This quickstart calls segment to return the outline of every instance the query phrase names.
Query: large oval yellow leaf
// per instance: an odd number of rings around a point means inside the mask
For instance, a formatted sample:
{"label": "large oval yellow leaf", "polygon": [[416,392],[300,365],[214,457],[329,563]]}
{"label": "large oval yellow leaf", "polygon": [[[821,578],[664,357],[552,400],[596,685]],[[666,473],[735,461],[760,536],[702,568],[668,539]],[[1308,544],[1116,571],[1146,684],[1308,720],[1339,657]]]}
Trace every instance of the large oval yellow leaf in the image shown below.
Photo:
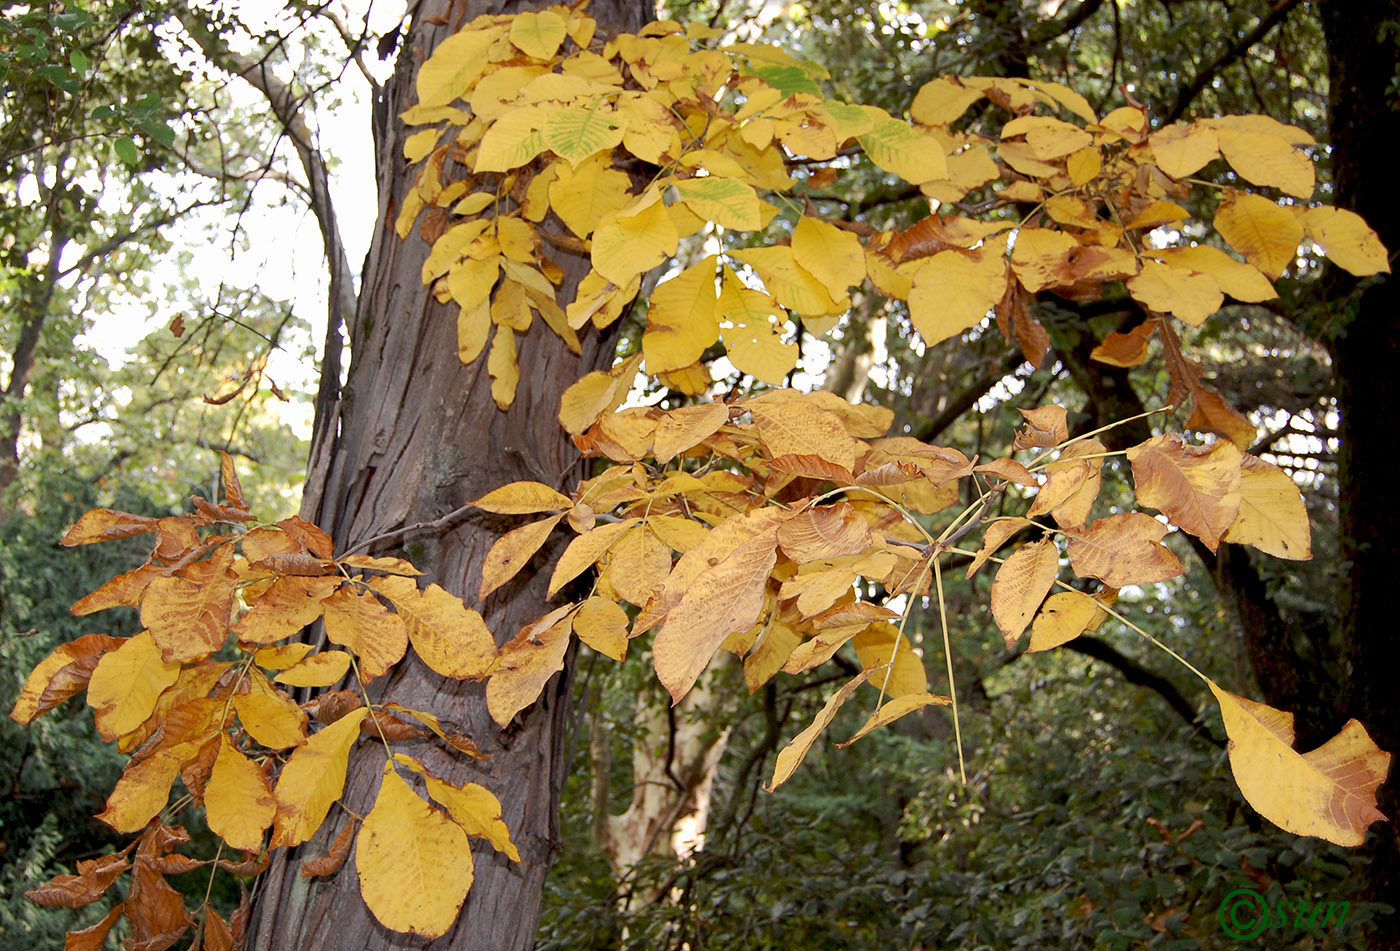
{"label": "large oval yellow leaf", "polygon": [[1045,651],[1061,645],[1077,637],[1092,625],[1101,610],[1098,602],[1093,598],[1078,591],[1063,591],[1048,597],[1032,623],[1032,633],[1027,652]]}
{"label": "large oval yellow leaf", "polygon": [[717,340],[720,332],[716,288],[716,255],[710,255],[654,289],[648,304],[647,323],[642,340],[643,350],[648,371],[653,374],[681,369],[698,361],[705,350]]}
{"label": "large oval yellow leaf", "polygon": [[1323,250],[1327,257],[1340,267],[1357,276],[1364,276],[1377,273],[1390,273],[1387,252],[1376,234],[1360,216],[1349,210],[1331,207],[1320,207],[1301,210],[1300,215],[1307,236]]}
{"label": "large oval yellow leaf", "polygon": [[264,833],[276,816],[277,806],[260,768],[233,746],[226,735],[221,735],[219,751],[204,793],[207,820],[210,829],[235,849],[257,851],[261,849]]}
{"label": "large oval yellow leaf", "polygon": [[277,683],[299,687],[323,687],[333,685],[342,679],[350,668],[351,656],[344,651],[332,650],[321,650],[309,656],[304,660],[281,671],[273,678]]}
{"label": "large oval yellow leaf", "polygon": [[500,514],[530,514],[568,509],[573,503],[568,497],[541,483],[532,481],[521,481],[507,484],[487,493],[469,504],[487,511]]}
{"label": "large oval yellow leaf", "polygon": [[911,184],[917,185],[948,177],[946,156],[938,140],[898,119],[887,118],[877,121],[872,129],[857,137],[868,157],[879,167],[900,177]]}
{"label": "large oval yellow leaf", "polygon": [[1337,736],[1305,755],[1294,750],[1293,715],[1228,692],[1207,679],[1207,684],[1220,704],[1224,725],[1229,737],[1229,758],[1235,779],[1247,801],[1263,816],[1292,834],[1316,836],[1342,846],[1358,846],[1364,841],[1366,828],[1373,822],[1386,818],[1376,806],[1376,792],[1388,769],[1391,756],[1377,747],[1358,720],[1349,720]]}
{"label": "large oval yellow leaf", "polygon": [[782,338],[787,323],[785,313],[771,295],[744,286],[736,274],[726,265],[718,307],[724,318],[731,322],[732,327],[723,330],[723,337],[730,361],[737,369],[771,385],[780,386],[797,362],[798,348],[795,342],[784,342]]}
{"label": "large oval yellow leaf", "polygon": [[820,281],[834,300],[845,299],[850,286],[861,283],[866,276],[864,249],[855,234],[814,218],[805,215],[799,219],[792,236],[792,253],[796,263]]}
{"label": "large oval yellow leaf", "polygon": [[591,250],[593,269],[614,284],[625,285],[633,278],[661,264],[676,251],[679,235],[671,217],[660,200],[653,200],[649,205],[631,214],[609,214],[602,219],[594,233]]}
{"label": "large oval yellow leaf", "polygon": [[1293,196],[1306,199],[1311,197],[1315,188],[1315,176],[1312,161],[1303,153],[1298,151],[1288,142],[1276,135],[1219,127],[1216,132],[1221,153],[1236,172],[1252,184],[1269,187],[1276,187]]}
{"label": "large oval yellow leaf", "polygon": [[480,30],[465,30],[452,34],[439,45],[419,69],[415,80],[419,107],[445,106],[465,94],[491,63],[484,53],[504,30],[499,27]]}
{"label": "large oval yellow leaf", "polygon": [[435,938],[447,933],[454,922],[474,879],[469,840],[460,826],[423,801],[388,764],[374,806],[364,821],[356,839],[356,867],[363,899],[379,922],[391,930]]}
{"label": "large oval yellow leaf", "polygon": [[673,186],[687,206],[696,214],[725,228],[746,231],[758,230],[763,225],[758,197],[752,186],[736,179],[713,175],[676,181]]}
{"label": "large oval yellow leaf", "polygon": [[270,847],[298,845],[308,840],[320,826],[331,806],[340,796],[344,786],[350,750],[359,734],[359,726],[369,711],[362,707],[352,711],[322,730],[294,751],[284,767],[275,788],[277,810]]}
{"label": "large oval yellow leaf", "polygon": [[395,760],[407,765],[425,778],[429,796],[435,801],[446,808],[450,817],[461,826],[468,836],[487,839],[495,849],[507,855],[512,861],[521,862],[521,857],[510,837],[509,830],[502,818],[502,809],[498,798],[486,788],[476,783],[468,783],[458,786],[433,776],[416,760],[403,754],[395,754]]}
{"label": "large oval yellow leaf", "polygon": [[144,631],[126,640],[120,647],[103,655],[94,669],[88,685],[87,703],[95,709],[95,721],[100,736],[109,741],[138,729],[152,713],[160,694],[177,680],[181,665],[162,661],[161,651],[150,633]]}
{"label": "large oval yellow leaf", "polygon": [[338,590],[325,602],[325,629],[328,640],[348,649],[359,657],[359,673],[364,681],[381,676],[402,659],[408,648],[407,630],[401,618],[391,612],[372,594],[346,587]]}
{"label": "large oval yellow leaf", "polygon": [[1294,259],[1304,235],[1303,226],[1290,211],[1261,196],[1239,193],[1227,188],[1214,220],[1214,227],[1228,243],[1269,278],[1276,280]]}
{"label": "large oval yellow leaf", "polygon": [[908,298],[911,321],[926,344],[930,346],[957,335],[981,322],[1001,299],[1006,289],[1007,266],[1003,256],[1008,241],[1004,236],[987,242],[983,247],[973,251],[953,250],[942,251],[927,259],[916,271]]}
{"label": "large oval yellow leaf", "polygon": [[1282,469],[1255,456],[1245,455],[1242,465],[1239,489],[1240,501],[1238,515],[1224,535],[1226,541],[1239,544],[1247,544],[1276,557],[1292,560],[1306,560],[1311,558],[1310,522],[1304,501],[1297,485]]}
{"label": "large oval yellow leaf", "polygon": [[627,650],[629,618],[621,605],[607,598],[592,597],[585,601],[573,621],[573,630],[582,642],[597,651],[617,661],[623,660]]}
{"label": "large oval yellow leaf", "polygon": [[1143,261],[1141,272],[1126,282],[1127,289],[1133,298],[1148,310],[1171,314],[1194,326],[1199,326],[1209,317],[1217,312],[1223,303],[1223,293],[1217,281],[1210,275],[1155,261]]}

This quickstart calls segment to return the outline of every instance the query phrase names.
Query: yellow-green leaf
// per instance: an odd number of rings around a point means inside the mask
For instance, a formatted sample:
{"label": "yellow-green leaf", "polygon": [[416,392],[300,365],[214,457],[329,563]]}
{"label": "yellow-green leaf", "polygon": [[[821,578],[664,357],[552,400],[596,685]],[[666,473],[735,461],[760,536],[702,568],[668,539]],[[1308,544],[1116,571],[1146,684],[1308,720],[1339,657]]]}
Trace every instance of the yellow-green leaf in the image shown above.
{"label": "yellow-green leaf", "polygon": [[490,64],[485,52],[504,31],[497,27],[480,30],[463,30],[448,36],[433,52],[419,69],[415,81],[419,107],[444,106],[465,95]]}
{"label": "yellow-green leaf", "polygon": [[859,136],[858,140],[872,161],[881,168],[896,175],[915,185],[946,178],[948,171],[945,153],[937,139],[920,131],[897,119],[884,119],[877,122],[871,130]]}
{"label": "yellow-green leaf", "polygon": [[613,111],[602,104],[602,100],[594,100],[592,104],[568,106],[550,115],[543,124],[540,134],[543,145],[567,161],[572,166],[577,166],[594,155],[609,152],[622,141],[625,123]]}
{"label": "yellow-green leaf", "polygon": [[698,215],[725,228],[747,231],[754,231],[762,227],[759,199],[752,186],[736,179],[717,176],[708,176],[676,181],[672,184],[687,206]]}
{"label": "yellow-green leaf", "polygon": [[647,323],[642,340],[643,352],[649,373],[655,374],[677,370],[695,363],[703,352],[719,338],[718,300],[715,287],[717,256],[711,255],[656,287],[652,294],[648,305]]}
{"label": "yellow-green leaf", "polygon": [[567,34],[565,20],[557,13],[549,10],[539,11],[524,11],[516,14],[511,23],[509,35],[511,41],[516,47],[527,55],[537,59],[549,60],[554,57]]}
{"label": "yellow-green leaf", "polygon": [[628,214],[614,213],[603,217],[594,233],[591,252],[594,269],[614,284],[624,286],[633,278],[661,264],[676,251],[679,236],[673,220],[659,199],[655,199],[643,208]]}

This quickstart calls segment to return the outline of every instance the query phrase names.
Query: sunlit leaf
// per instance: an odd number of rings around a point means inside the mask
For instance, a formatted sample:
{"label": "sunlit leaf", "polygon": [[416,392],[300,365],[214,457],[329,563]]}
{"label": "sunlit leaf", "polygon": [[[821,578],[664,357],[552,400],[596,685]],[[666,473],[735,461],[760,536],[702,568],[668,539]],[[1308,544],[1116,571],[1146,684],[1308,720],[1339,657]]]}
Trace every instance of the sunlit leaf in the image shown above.
{"label": "sunlit leaf", "polygon": [[270,848],[297,845],[308,840],[320,826],[331,806],[340,796],[344,786],[350,750],[359,735],[359,727],[368,712],[364,707],[349,713],[323,729],[294,751],[283,768],[274,791],[277,809]]}

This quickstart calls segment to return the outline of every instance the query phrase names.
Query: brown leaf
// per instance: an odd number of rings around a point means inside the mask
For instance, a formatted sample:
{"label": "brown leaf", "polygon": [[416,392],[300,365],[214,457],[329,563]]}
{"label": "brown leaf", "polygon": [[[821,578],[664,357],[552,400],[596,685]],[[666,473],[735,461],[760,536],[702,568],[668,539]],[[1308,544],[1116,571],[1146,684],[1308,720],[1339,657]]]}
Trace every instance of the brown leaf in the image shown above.
{"label": "brown leaf", "polygon": [[1004,481],[1030,487],[1039,487],[1040,483],[1034,474],[1022,464],[1008,458],[1001,458],[974,467],[974,471],[992,475]]}
{"label": "brown leaf", "polygon": [[1244,416],[1223,400],[1215,391],[1203,386],[1195,386],[1191,392],[1194,404],[1193,411],[1186,424],[1191,429],[1218,434],[1234,443],[1239,449],[1244,450],[1252,445],[1258,434],[1256,427]]}
{"label": "brown leaf", "polygon": [[1162,581],[1183,573],[1185,569],[1172,552],[1159,543],[1169,529],[1166,525],[1146,514],[1133,512],[1114,515],[1094,521],[1085,527],[1065,531],[1069,538],[1068,554],[1076,574],[1085,577],[1094,577],[1117,589],[1130,584],[1141,585]]}
{"label": "brown leaf", "polygon": [[313,577],[329,575],[335,572],[334,562],[299,551],[297,552],[275,552],[250,563],[250,567],[282,575]]}
{"label": "brown leaf", "polygon": [[1068,438],[1067,411],[1064,407],[1051,405],[1029,410],[1019,409],[1026,421],[1026,427],[1017,433],[1013,445],[1014,451],[1030,448],[1046,448],[1058,445]]}
{"label": "brown leaf", "polygon": [[89,634],[67,643],[61,644],[31,671],[9,716],[20,723],[27,724],[86,688],[94,670],[105,653],[115,650],[125,644],[127,639],[101,634]]}
{"label": "brown leaf", "polygon": [[1146,360],[1150,341],[1158,326],[1157,321],[1147,320],[1127,332],[1111,332],[1091,353],[1091,359],[1114,366],[1125,367],[1137,366]]}
{"label": "brown leaf", "polygon": [[328,559],[332,558],[332,540],[319,527],[296,516],[292,516],[274,523],[303,548],[320,559]]}
{"label": "brown leaf", "polygon": [[334,722],[349,713],[363,706],[363,701],[358,690],[348,690],[331,691],[320,694],[305,705],[305,710],[320,723],[327,725]]}
{"label": "brown leaf", "polygon": [[1241,500],[1240,490],[1243,455],[1233,443],[1222,440],[1208,446],[1187,445],[1178,435],[1163,435],[1128,449],[1139,504],[1157,509],[1183,530],[1199,538],[1212,551],[1216,550],[1221,539],[1239,514]]}
{"label": "brown leaf", "polygon": [[339,577],[309,577],[289,575],[274,579],[266,590],[251,603],[250,608],[231,628],[234,634],[242,644],[269,644],[293,636],[319,618],[326,607],[325,601],[342,581]]}
{"label": "brown leaf", "polygon": [[76,875],[58,874],[46,885],[24,892],[26,898],[42,906],[77,908],[85,906],[101,898],[115,881],[130,867],[126,853],[129,849],[121,853],[109,854],[97,859],[79,861]]}
{"label": "brown leaf", "polygon": [[673,458],[698,445],[716,432],[729,420],[729,409],[724,403],[709,403],[681,408],[664,413],[657,422],[652,452],[657,464],[664,465]]}
{"label": "brown leaf", "polygon": [[64,951],[102,951],[106,944],[107,935],[120,917],[125,913],[125,903],[118,903],[100,920],[87,928],[66,933]]}
{"label": "brown leaf", "polygon": [[215,909],[206,904],[204,910],[202,951],[233,951],[233,935],[229,926]]}
{"label": "brown leaf", "polygon": [[303,859],[300,864],[300,876],[307,878],[323,877],[335,874],[343,865],[348,856],[355,826],[353,816],[343,827],[331,845],[326,855],[315,858]]}
{"label": "brown leaf", "polygon": [[860,553],[870,546],[872,539],[868,524],[849,503],[839,502],[833,505],[808,507],[779,526],[777,537],[778,543],[784,554],[794,562],[813,561]]}
{"label": "brown leaf", "polygon": [[855,483],[855,478],[849,469],[830,462],[820,456],[808,454],[788,454],[773,458],[769,463],[769,468],[775,472],[821,480],[841,486],[847,486]]}
{"label": "brown leaf", "polygon": [[85,513],[65,535],[59,544],[70,547],[135,536],[151,532],[156,529],[157,519],[103,508],[96,508]]}

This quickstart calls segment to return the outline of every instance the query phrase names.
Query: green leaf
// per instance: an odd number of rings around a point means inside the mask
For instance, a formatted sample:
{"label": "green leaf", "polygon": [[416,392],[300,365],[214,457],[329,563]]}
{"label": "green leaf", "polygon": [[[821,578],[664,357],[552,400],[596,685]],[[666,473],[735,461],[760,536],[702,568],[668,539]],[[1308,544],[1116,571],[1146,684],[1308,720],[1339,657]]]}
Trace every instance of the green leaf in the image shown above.
{"label": "green leaf", "polygon": [[87,71],[89,67],[89,61],[86,55],[80,50],[72,50],[69,55],[69,61],[73,68],[81,73]]}
{"label": "green leaf", "polygon": [[128,165],[134,165],[138,163],[140,159],[139,153],[132,139],[128,136],[124,136],[114,141],[114,147],[119,158]]}
{"label": "green leaf", "polygon": [[818,96],[822,95],[820,88],[801,67],[788,65],[767,65],[754,68],[751,74],[756,76],[780,92],[786,97],[799,93],[806,93]]}

